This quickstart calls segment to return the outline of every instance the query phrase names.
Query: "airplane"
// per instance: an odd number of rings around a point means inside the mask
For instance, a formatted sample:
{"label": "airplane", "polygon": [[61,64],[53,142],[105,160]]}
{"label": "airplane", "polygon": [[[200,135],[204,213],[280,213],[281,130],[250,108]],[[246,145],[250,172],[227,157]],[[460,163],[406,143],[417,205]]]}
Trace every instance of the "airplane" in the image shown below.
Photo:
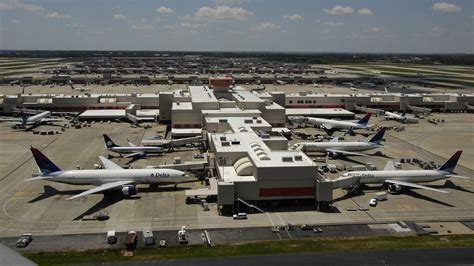
{"label": "airplane", "polygon": [[50,160],[38,149],[31,147],[30,149],[40,172],[38,176],[24,180],[25,181],[33,181],[44,180],[61,183],[76,185],[94,185],[98,186],[66,199],[69,200],[79,198],[90,194],[119,188],[124,196],[132,196],[138,193],[137,184],[150,184],[165,185],[172,184],[176,185],[183,182],[189,181],[190,177],[185,173],[181,171],[173,169],[124,169],[113,162],[99,155],[99,157],[105,169],[93,170],[62,170]]}
{"label": "airplane", "polygon": [[28,117],[23,113],[21,118],[10,118],[0,120],[2,121],[6,121],[11,122],[17,127],[34,126],[46,123],[63,121],[61,119],[55,118],[50,118],[51,114],[51,112],[49,111],[45,111],[38,114]]}
{"label": "airplane", "polygon": [[446,191],[422,185],[415,183],[422,182],[429,182],[454,177],[452,178],[470,179],[470,177],[459,176],[454,173],[454,170],[461,155],[462,151],[457,151],[450,159],[445,162],[442,166],[435,170],[396,170],[393,161],[388,161],[384,169],[375,171],[356,171],[344,173],[342,176],[335,180],[335,182],[343,183],[345,181],[351,180],[349,187],[355,184],[382,183],[387,185],[388,191],[393,193],[401,191],[403,187],[407,187],[423,189],[443,193],[450,193]]}
{"label": "airplane", "polygon": [[122,154],[128,154],[122,157],[127,158],[131,158],[129,157],[138,158],[142,158],[144,157],[148,154],[159,154],[164,153],[164,149],[160,147],[152,146],[137,146],[130,142],[128,142],[129,146],[128,147],[116,145],[112,140],[107,134],[103,134],[103,136],[107,150],[112,151],[118,153],[122,156]]}
{"label": "airplane", "polygon": [[406,112],[404,112],[401,114],[394,113],[387,111],[385,111],[385,119],[388,120],[395,120],[402,123],[418,123],[418,119],[414,117],[408,117],[406,116]]}
{"label": "airplane", "polygon": [[90,88],[85,87],[85,86],[77,88],[75,87],[74,86],[73,82],[69,80],[68,83],[70,86],[72,90],[76,91],[85,92],[90,91]]}
{"label": "airplane", "polygon": [[355,152],[358,151],[363,151],[377,148],[383,146],[381,142],[383,138],[386,128],[381,128],[371,139],[366,142],[338,142],[337,138],[336,138],[329,142],[309,142],[297,143],[292,146],[292,150],[296,150],[300,149],[304,152],[325,152],[334,157],[338,155],[347,155],[366,156],[370,156],[362,153]]}
{"label": "airplane", "polygon": [[371,113],[367,113],[363,118],[358,121],[354,122],[334,120],[330,119],[319,118],[305,117],[304,122],[312,125],[317,126],[325,130],[329,133],[333,132],[335,130],[342,130],[346,129],[352,132],[352,130],[357,129],[364,129],[369,128],[368,122],[371,116]]}
{"label": "airplane", "polygon": [[20,84],[22,82],[19,80],[14,80],[8,83],[12,86]]}

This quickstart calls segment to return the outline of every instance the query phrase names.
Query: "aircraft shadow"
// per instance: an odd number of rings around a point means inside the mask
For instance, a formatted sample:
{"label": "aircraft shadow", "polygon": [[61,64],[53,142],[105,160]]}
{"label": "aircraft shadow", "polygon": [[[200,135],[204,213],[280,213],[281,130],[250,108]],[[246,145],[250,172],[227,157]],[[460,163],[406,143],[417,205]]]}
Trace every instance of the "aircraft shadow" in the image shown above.
{"label": "aircraft shadow", "polygon": [[84,216],[91,215],[106,208],[119,202],[123,200],[134,200],[140,198],[138,197],[128,197],[124,196],[120,193],[115,193],[115,191],[112,191],[108,192],[102,194],[104,195],[102,199],[102,200],[98,202],[93,206],[80,215],[73,219],[73,221],[81,220]]}
{"label": "aircraft shadow", "polygon": [[361,189],[360,188],[354,191],[355,192],[349,193],[349,192],[342,196],[332,200],[332,203],[334,203],[348,199],[359,196],[361,196],[365,195],[365,192]]}
{"label": "aircraft shadow", "polygon": [[177,187],[171,186],[150,186],[142,188],[139,188],[138,191],[140,193],[161,192],[165,192],[164,193],[168,192],[172,192],[188,190],[192,188],[188,187],[181,187],[178,185]]}
{"label": "aircraft shadow", "polygon": [[32,203],[40,201],[56,195],[75,195],[80,193],[84,191],[85,190],[74,190],[60,191],[48,185],[43,187],[44,191],[42,194],[35,198],[29,201],[28,202],[28,203]]}
{"label": "aircraft shadow", "polygon": [[418,193],[416,192],[412,189],[407,189],[403,191],[404,194],[420,199],[434,203],[435,203],[449,207],[455,207],[455,206],[432,198]]}
{"label": "aircraft shadow", "polygon": [[443,185],[430,185],[431,187],[436,188],[450,188],[456,190],[465,192],[470,193],[474,193],[474,191],[469,190],[457,185],[451,181],[447,179]]}
{"label": "aircraft shadow", "polygon": [[361,165],[365,165],[365,163],[355,160],[346,156],[339,156],[336,158],[344,161],[353,163]]}

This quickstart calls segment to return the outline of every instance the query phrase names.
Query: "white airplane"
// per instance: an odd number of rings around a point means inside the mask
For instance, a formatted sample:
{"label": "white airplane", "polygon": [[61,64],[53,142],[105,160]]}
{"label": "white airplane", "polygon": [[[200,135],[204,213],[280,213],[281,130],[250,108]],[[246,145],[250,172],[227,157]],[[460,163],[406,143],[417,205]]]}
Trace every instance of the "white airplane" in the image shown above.
{"label": "white airplane", "polygon": [[423,189],[444,193],[450,193],[444,190],[437,189],[415,183],[422,182],[429,182],[453,177],[456,178],[469,179],[469,177],[460,176],[455,174],[454,170],[461,155],[462,151],[458,151],[439,168],[435,170],[396,170],[393,161],[388,161],[384,169],[385,170],[371,171],[359,171],[347,172],[337,179],[334,180],[341,184],[345,181],[352,181],[350,186],[354,184],[382,183],[387,185],[389,192],[399,192],[403,187],[407,187]]}
{"label": "white airplane", "polygon": [[418,123],[418,119],[415,117],[410,117],[406,116],[406,113],[404,112],[401,114],[394,113],[387,111],[385,111],[385,119],[388,120],[395,120],[402,123]]}
{"label": "white airplane", "polygon": [[33,126],[46,123],[57,122],[62,121],[62,119],[54,118],[50,118],[51,116],[51,112],[49,111],[45,111],[38,114],[28,117],[23,113],[21,118],[10,118],[2,119],[1,121],[5,122],[3,121],[11,122],[16,126],[20,127],[29,126]]}
{"label": "white airplane", "polygon": [[128,147],[116,145],[107,134],[103,134],[103,136],[107,150],[115,152],[120,154],[120,155],[124,154],[128,154],[122,157],[127,158],[133,157],[136,158],[142,158],[146,156],[148,154],[159,154],[164,153],[164,149],[160,147],[152,146],[137,146],[130,142],[127,143],[131,146],[128,146]]}
{"label": "white airplane", "polygon": [[307,142],[297,143],[292,146],[292,150],[301,150],[304,152],[326,152],[334,157],[338,155],[347,155],[366,156],[370,156],[362,153],[355,152],[358,151],[364,151],[374,149],[383,146],[381,142],[383,138],[386,128],[381,128],[369,141],[365,142],[338,142],[336,138],[329,142]]}
{"label": "white airplane", "polygon": [[90,189],[69,198],[68,200],[77,198],[99,192],[115,189],[120,189],[124,196],[132,196],[138,193],[137,184],[156,184],[161,185],[182,183],[191,179],[185,172],[173,169],[124,169],[113,162],[99,155],[99,158],[106,169],[92,170],[62,170],[46,157],[42,152],[35,148],[31,147],[31,151],[40,172],[39,176],[24,180],[29,181],[46,180],[54,182],[76,185],[96,185],[96,188]]}
{"label": "white airplane", "polygon": [[354,122],[346,121],[342,121],[329,119],[319,118],[306,117],[304,118],[304,122],[324,129],[328,131],[340,130],[344,130],[365,129],[371,127],[368,124],[371,115],[372,114],[368,113],[363,118],[358,121]]}
{"label": "white airplane", "polygon": [[68,83],[70,86],[72,90],[76,91],[85,92],[90,91],[90,88],[84,87],[86,86],[80,87],[78,88],[74,87],[74,83],[73,82],[69,80]]}

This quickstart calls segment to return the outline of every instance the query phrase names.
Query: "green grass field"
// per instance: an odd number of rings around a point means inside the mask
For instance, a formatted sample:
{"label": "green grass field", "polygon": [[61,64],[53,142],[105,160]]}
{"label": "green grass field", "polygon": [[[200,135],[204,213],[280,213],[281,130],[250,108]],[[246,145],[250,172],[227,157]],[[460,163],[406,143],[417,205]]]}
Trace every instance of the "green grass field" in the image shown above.
{"label": "green grass field", "polygon": [[474,235],[451,235],[447,236],[412,236],[398,237],[394,236],[370,237],[328,238],[250,242],[246,243],[220,245],[216,245],[211,248],[203,245],[177,247],[155,248],[143,248],[135,250],[133,256],[129,257],[124,257],[120,249],[40,253],[29,253],[23,254],[27,257],[40,265],[59,265],[83,263],[106,263],[136,261],[153,261],[171,259],[207,258],[218,257],[262,255],[300,253],[348,251],[381,250],[400,249],[429,248],[470,247],[474,247]]}

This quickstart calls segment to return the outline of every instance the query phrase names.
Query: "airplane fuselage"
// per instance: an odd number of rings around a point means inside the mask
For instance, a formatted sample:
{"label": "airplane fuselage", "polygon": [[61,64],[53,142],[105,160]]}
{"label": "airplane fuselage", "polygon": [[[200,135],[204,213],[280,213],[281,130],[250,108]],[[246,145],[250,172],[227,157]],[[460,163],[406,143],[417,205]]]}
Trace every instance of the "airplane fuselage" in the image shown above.
{"label": "airplane fuselage", "polygon": [[385,118],[388,119],[395,120],[401,122],[418,122],[418,119],[414,117],[409,117],[402,115],[386,111],[385,114]]}
{"label": "airplane fuselage", "polygon": [[293,146],[296,147],[301,144],[302,151],[311,152],[323,152],[329,149],[349,151],[363,151],[377,148],[380,146],[375,144],[364,142],[321,142],[317,143],[313,142],[305,142],[301,143],[298,143]]}
{"label": "airplane fuselage", "polygon": [[307,123],[317,126],[321,126],[330,125],[332,129],[360,129],[367,128],[367,126],[365,125],[360,124],[352,122],[327,119],[319,118],[314,118],[308,117],[307,119]]}
{"label": "airplane fuselage", "polygon": [[387,180],[396,180],[416,183],[417,182],[427,182],[434,181],[447,178],[450,173],[445,172],[437,170],[382,170],[378,171],[355,171],[347,173],[342,176],[347,177],[352,177],[361,181],[359,182],[365,184],[370,183],[383,183]]}
{"label": "airplane fuselage", "polygon": [[142,146],[144,147],[112,147],[107,149],[109,150],[118,153],[163,153],[163,149],[160,147],[146,146]]}
{"label": "airplane fuselage", "polygon": [[50,117],[51,116],[51,112],[47,111],[40,113],[36,115],[30,117],[26,119],[26,125],[36,124],[37,123],[41,123],[41,120],[44,118]]}
{"label": "airplane fuselage", "polygon": [[72,170],[55,172],[44,176],[48,176],[52,178],[45,180],[76,185],[98,185],[118,181],[132,181],[136,184],[175,184],[190,180],[190,177],[180,171],[172,169],[131,169],[109,170],[104,170]]}

